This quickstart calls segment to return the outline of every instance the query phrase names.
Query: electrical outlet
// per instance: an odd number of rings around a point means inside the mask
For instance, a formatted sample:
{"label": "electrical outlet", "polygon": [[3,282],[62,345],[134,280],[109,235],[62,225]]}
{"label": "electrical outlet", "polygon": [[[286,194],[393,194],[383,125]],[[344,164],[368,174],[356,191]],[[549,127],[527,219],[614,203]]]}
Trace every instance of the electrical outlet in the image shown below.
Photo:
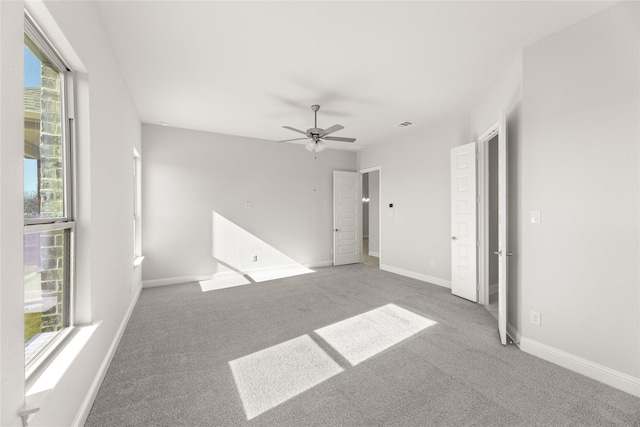
{"label": "electrical outlet", "polygon": [[541,223],[541,215],[540,211],[531,211],[530,215],[531,221],[531,223],[537,224]]}
{"label": "electrical outlet", "polygon": [[540,326],[541,324],[541,314],[538,312],[534,311],[530,311],[530,322],[533,324]]}
{"label": "electrical outlet", "polygon": [[252,260],[252,262],[256,262],[258,261],[258,257],[257,255],[253,255]]}

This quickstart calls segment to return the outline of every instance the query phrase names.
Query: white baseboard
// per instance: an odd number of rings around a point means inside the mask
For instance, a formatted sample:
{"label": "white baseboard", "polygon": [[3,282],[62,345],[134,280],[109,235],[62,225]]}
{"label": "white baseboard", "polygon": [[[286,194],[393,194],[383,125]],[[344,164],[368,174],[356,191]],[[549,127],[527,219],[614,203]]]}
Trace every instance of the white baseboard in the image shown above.
{"label": "white baseboard", "polygon": [[375,251],[369,251],[369,256],[378,257],[379,257],[379,252]]}
{"label": "white baseboard", "polygon": [[136,291],[124,316],[113,340],[84,399],[79,409],[75,419],[72,425],[75,427],[80,427],[85,424],[97,394],[103,381],[129,320],[142,290],[143,286],[138,286]]}
{"label": "white baseboard", "polygon": [[202,275],[197,275],[189,276],[175,277],[160,279],[147,280],[143,281],[143,288],[147,288],[179,284],[183,284],[186,283],[212,279],[213,274],[206,274]]}
{"label": "white baseboard", "polygon": [[309,268],[313,268],[328,267],[333,265],[333,260],[326,260],[324,261],[320,261],[304,264],[305,267]]}
{"label": "white baseboard", "polygon": [[443,287],[450,289],[451,287],[451,281],[423,274],[403,269],[384,264],[380,264],[380,269],[386,271],[412,278],[423,281]]}
{"label": "white baseboard", "polygon": [[[172,285],[203,281],[217,279],[224,279],[237,276],[240,273],[233,271],[224,271],[220,272],[198,275],[185,276],[148,280],[143,281],[143,288],[147,288]],[[330,260],[327,260],[325,261],[319,261],[306,264],[297,264],[286,266],[265,267],[245,270],[242,274],[249,274],[260,272],[276,271],[285,268],[292,268],[301,266],[312,269],[313,268],[332,266],[334,261]]]}
{"label": "white baseboard", "polygon": [[638,397],[640,397],[640,379],[632,376],[609,368],[568,353],[524,337],[521,337],[519,341],[521,350],[528,353],[603,383]]}

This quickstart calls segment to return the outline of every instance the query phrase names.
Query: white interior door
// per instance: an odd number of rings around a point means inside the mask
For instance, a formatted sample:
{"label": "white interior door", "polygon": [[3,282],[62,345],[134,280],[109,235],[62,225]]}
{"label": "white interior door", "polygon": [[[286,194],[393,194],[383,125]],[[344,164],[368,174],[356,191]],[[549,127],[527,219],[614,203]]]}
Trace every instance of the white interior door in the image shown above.
{"label": "white interior door", "polygon": [[362,196],[361,183],[361,174],[357,172],[334,171],[333,178],[334,213],[334,234],[333,261],[334,265],[340,265],[358,263],[361,261],[361,250],[362,232],[360,224]]}
{"label": "white interior door", "polygon": [[498,322],[500,338],[503,345],[507,345],[507,310],[508,288],[508,261],[511,254],[508,247],[508,191],[507,180],[508,174],[507,149],[506,116],[501,112],[499,124],[498,143],[498,251],[499,263],[498,300]]}
{"label": "white interior door", "polygon": [[452,294],[467,299],[477,303],[477,210],[476,143],[472,142],[452,149],[451,154],[451,275]]}

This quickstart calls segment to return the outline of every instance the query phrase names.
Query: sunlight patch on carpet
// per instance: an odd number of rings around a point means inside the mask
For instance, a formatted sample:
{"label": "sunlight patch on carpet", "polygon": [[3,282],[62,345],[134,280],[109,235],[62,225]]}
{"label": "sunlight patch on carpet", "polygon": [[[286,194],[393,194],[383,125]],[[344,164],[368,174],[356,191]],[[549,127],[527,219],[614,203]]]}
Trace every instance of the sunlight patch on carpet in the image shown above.
{"label": "sunlight patch on carpet", "polygon": [[318,335],[346,359],[350,364],[354,366],[375,355],[395,345],[421,331],[437,323],[394,304],[389,304],[319,329],[314,332]]}
{"label": "sunlight patch on carpet", "polygon": [[246,273],[251,279],[258,283],[273,280],[281,279],[305,274],[314,273],[315,271],[303,266],[299,264],[284,266],[247,270]]}
{"label": "sunlight patch on carpet", "polygon": [[199,281],[202,292],[224,289],[254,283],[259,283],[307,274],[316,272],[299,264],[290,265],[260,268],[243,271],[225,271],[214,274],[211,279]]}
{"label": "sunlight patch on carpet", "polygon": [[229,362],[233,377],[245,410],[246,418],[250,420],[270,409],[275,407],[343,371],[341,367],[316,344],[307,334],[274,346],[234,360]]}
{"label": "sunlight patch on carpet", "polygon": [[246,285],[250,283],[243,275],[238,273],[229,272],[220,277],[215,277],[210,280],[201,281],[199,282],[202,292],[205,292],[215,290],[224,289],[237,286]]}

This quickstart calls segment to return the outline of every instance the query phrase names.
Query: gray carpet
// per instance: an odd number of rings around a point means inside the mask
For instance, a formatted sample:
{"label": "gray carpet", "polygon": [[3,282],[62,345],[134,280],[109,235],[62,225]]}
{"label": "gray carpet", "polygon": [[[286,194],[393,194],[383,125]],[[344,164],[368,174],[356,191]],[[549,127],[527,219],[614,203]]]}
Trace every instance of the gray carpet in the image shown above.
{"label": "gray carpet", "polygon": [[[142,293],[87,420],[86,426],[259,426],[371,426],[375,425],[412,426],[454,426],[467,425],[506,426],[613,425],[640,426],[640,399],[519,351],[516,346],[500,346],[495,319],[484,307],[450,295],[449,290],[361,265],[317,269],[317,273],[203,293],[197,283],[145,289]],[[324,351],[342,367],[341,371],[248,421],[229,363],[306,335],[318,341],[314,331],[391,303],[437,323],[354,366],[320,344]]]}

